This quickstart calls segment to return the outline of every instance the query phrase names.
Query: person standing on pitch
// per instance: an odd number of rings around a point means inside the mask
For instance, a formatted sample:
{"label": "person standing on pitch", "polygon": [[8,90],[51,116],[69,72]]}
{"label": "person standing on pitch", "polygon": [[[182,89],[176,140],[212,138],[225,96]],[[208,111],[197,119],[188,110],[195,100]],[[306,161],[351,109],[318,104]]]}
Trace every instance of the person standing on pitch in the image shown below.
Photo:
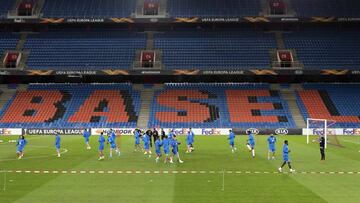
{"label": "person standing on pitch", "polygon": [[155,127],[152,132],[153,134],[154,143],[157,139],[159,139],[159,133],[156,129]]}
{"label": "person standing on pitch", "polygon": [[321,155],[321,161],[325,161],[325,139],[322,135],[319,140],[320,151]]}
{"label": "person standing on pitch", "polygon": [[103,135],[103,133],[102,131],[98,140],[99,144],[99,160],[103,160],[105,157],[103,152],[104,148],[105,139]]}
{"label": "person standing on pitch", "polygon": [[255,138],[253,133],[249,131],[248,134],[248,138],[247,142],[248,141],[246,145],[249,150],[252,154],[252,157],[255,158],[255,148],[254,150],[255,144]]}
{"label": "person standing on pitch", "polygon": [[89,143],[89,139],[91,134],[90,131],[90,130],[85,129],[83,135],[88,151],[89,149],[90,151],[91,147]]}
{"label": "person standing on pitch", "polygon": [[290,150],[288,146],[288,141],[286,140],[284,141],[283,150],[283,161],[284,161],[282,165],[280,165],[282,166],[278,168],[279,172],[282,172],[282,169],[286,164],[287,163],[290,170],[290,172],[294,172],[296,171],[292,169],[290,161],[290,157],[289,156]]}
{"label": "person standing on pitch", "polygon": [[17,153],[18,159],[20,159],[24,156],[24,152],[23,151],[27,143],[28,143],[27,140],[26,140],[24,135],[21,135],[17,143]]}
{"label": "person standing on pitch", "polygon": [[234,139],[235,141],[235,134],[231,131],[233,130],[229,130],[229,136],[228,138],[231,150],[232,150],[232,154],[233,153],[238,149],[235,147]]}
{"label": "person standing on pitch", "polygon": [[59,157],[61,157],[60,152],[60,145],[61,139],[59,133],[57,133],[55,137],[55,146],[57,153],[57,157],[61,158]]}
{"label": "person standing on pitch", "polygon": [[153,133],[151,129],[148,129],[146,132],[147,136],[148,134],[149,140],[149,144],[151,148],[152,146],[152,139]]}
{"label": "person standing on pitch", "polygon": [[161,139],[163,140],[165,138],[166,134],[164,130],[165,129],[161,129]]}
{"label": "person standing on pitch", "polygon": [[275,158],[275,156],[276,146],[275,146],[277,141],[276,138],[272,133],[268,138],[267,140],[268,142],[269,148],[268,155],[268,159],[269,161],[271,157],[273,161]]}

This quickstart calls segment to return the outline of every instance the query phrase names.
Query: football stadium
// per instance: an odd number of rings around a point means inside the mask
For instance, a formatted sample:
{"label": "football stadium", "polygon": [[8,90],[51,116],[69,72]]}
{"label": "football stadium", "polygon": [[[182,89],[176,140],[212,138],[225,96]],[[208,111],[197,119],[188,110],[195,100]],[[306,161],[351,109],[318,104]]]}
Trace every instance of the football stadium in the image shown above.
{"label": "football stadium", "polygon": [[360,0],[0,0],[0,203],[94,203],[109,202],[132,203],[238,203],[243,202],[360,203]]}

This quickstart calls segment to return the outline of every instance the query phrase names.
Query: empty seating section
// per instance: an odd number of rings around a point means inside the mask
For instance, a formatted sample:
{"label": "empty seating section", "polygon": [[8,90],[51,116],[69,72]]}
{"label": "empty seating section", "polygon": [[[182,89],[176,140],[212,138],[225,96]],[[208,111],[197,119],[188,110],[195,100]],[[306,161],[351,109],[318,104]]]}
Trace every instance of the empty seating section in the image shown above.
{"label": "empty seating section", "polygon": [[3,55],[5,50],[14,50],[19,39],[19,35],[15,34],[7,33],[0,33],[0,53],[1,57]]}
{"label": "empty seating section", "polygon": [[43,9],[43,13],[44,17],[72,18],[102,18],[125,17],[129,17],[135,10],[136,4],[135,0],[81,0],[46,0]]}
{"label": "empty seating section", "polygon": [[131,67],[134,60],[136,50],[145,48],[146,42],[145,34],[125,31],[67,31],[65,32],[55,31],[45,33],[29,35],[25,45],[25,49],[30,49],[30,55],[28,61],[28,66],[32,69],[54,69],[69,70],[73,69],[80,70],[103,69],[128,69]]}
{"label": "empty seating section", "polygon": [[148,127],[158,127],[181,128],[185,127],[202,128],[247,128],[254,127],[261,128],[296,127],[286,103],[278,92],[270,91],[269,85],[265,84],[167,84],[164,89],[156,92],[152,103]]}
{"label": "empty seating section", "polygon": [[134,91],[130,84],[99,85],[87,84],[75,84],[71,85],[57,84],[50,84],[46,85],[29,85],[28,90],[24,91],[19,91],[3,108],[0,114],[0,126],[7,128],[15,127],[16,128],[74,128],[107,127],[136,127],[137,119],[140,109],[139,92]]}
{"label": "empty seating section", "polygon": [[228,31],[188,31],[168,32],[155,35],[155,48],[163,50],[163,62],[167,69],[224,69],[239,68],[246,69],[250,68],[254,69],[259,68],[270,68],[270,62],[269,49],[276,48],[276,42],[273,34],[260,32],[230,30]]}
{"label": "empty seating section", "polygon": [[10,0],[0,0],[0,18],[4,18],[6,17],[8,12],[12,7],[14,5],[14,1]]}
{"label": "empty seating section", "polygon": [[170,15],[174,17],[225,17],[248,16],[259,16],[260,8],[260,0],[247,0],[243,1],[235,0],[195,0],[197,1],[191,0],[167,0],[167,10]]}
{"label": "empty seating section", "polygon": [[298,16],[303,17],[314,17],[318,16],[331,17],[360,17],[359,9],[360,11],[360,1],[356,0],[291,0],[291,3],[295,10]]}
{"label": "empty seating section", "polygon": [[309,31],[311,30],[298,31],[290,33],[284,34],[284,39],[286,47],[290,49],[296,49],[299,60],[304,64],[307,69],[360,69],[360,31],[338,31],[330,29],[324,29],[326,30]]}
{"label": "empty seating section", "polygon": [[337,122],[331,127],[335,127],[346,128],[360,127],[360,105],[358,101],[360,100],[360,84],[304,84],[304,91],[298,91],[297,95],[297,99],[298,105],[305,120],[308,118],[326,119]]}

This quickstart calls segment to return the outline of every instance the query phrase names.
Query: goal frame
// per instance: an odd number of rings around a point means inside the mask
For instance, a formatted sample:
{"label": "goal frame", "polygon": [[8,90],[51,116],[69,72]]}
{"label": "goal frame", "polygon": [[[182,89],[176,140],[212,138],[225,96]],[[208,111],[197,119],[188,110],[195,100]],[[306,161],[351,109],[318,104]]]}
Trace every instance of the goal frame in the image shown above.
{"label": "goal frame", "polygon": [[311,143],[310,142],[310,134],[309,121],[323,121],[324,123],[324,136],[323,134],[325,141],[325,150],[327,147],[327,133],[328,128],[327,123],[328,125],[328,120],[326,119],[319,119],[311,118],[307,118],[306,121],[306,128],[307,144]]}

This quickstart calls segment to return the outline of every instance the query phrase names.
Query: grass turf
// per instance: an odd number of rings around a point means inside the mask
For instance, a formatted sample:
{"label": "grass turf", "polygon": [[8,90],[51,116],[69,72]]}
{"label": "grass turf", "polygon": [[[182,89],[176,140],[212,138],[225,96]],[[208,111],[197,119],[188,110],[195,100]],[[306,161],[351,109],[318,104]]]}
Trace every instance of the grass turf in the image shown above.
{"label": "grass turf", "polygon": [[[277,146],[278,152],[276,161],[267,161],[267,149],[266,136],[257,136],[256,151],[257,156],[253,159],[245,146],[247,136],[238,136],[235,141],[238,151],[232,155],[225,136],[217,136],[209,137],[197,136],[195,142],[196,151],[191,154],[185,154],[184,136],[179,138],[183,143],[180,147],[180,154],[185,164],[171,164],[155,163],[154,155],[151,159],[139,152],[133,152],[133,137],[125,136],[117,139],[122,151],[121,157],[107,158],[103,161],[98,161],[97,142],[97,136],[91,136],[92,150],[87,150],[81,136],[62,136],[62,152],[68,151],[59,158],[55,158],[54,136],[27,136],[29,143],[25,149],[25,158],[17,161],[15,154],[16,148],[14,144],[7,141],[16,137],[2,137],[4,143],[0,143],[0,170],[13,171],[0,174],[0,202],[34,202],[38,203],[47,202],[55,203],[59,202],[142,202],[207,202],[318,202],[360,202],[360,195],[358,188],[360,181],[360,152],[360,142],[358,137],[339,137],[340,141],[344,148],[335,147],[330,145],[327,151],[327,160],[324,164],[319,161],[320,156],[318,145],[314,143],[307,145],[303,136],[279,136]],[[289,140],[292,164],[297,173],[293,174],[282,174],[274,173],[282,162],[280,153],[282,144],[285,139]],[[332,174],[308,173],[311,172],[357,172],[354,174]],[[155,175],[154,171],[168,171],[168,174],[161,173]],[[106,146],[106,155],[108,155],[108,146]],[[61,174],[64,169],[68,174]],[[27,169],[32,173],[24,173]],[[289,171],[286,166],[283,171]],[[40,174],[34,174],[37,169]],[[114,171],[110,175],[107,171]],[[144,171],[151,171],[147,175]],[[175,175],[172,171],[179,171]],[[15,171],[22,170],[21,174]],[[45,170],[50,172],[44,175]],[[53,170],[60,171],[54,174]],[[70,172],[77,171],[76,175]],[[116,172],[123,171],[122,175]],[[79,173],[86,170],[85,174]],[[131,174],[125,173],[132,170]],[[105,171],[102,175],[99,171]]]}

